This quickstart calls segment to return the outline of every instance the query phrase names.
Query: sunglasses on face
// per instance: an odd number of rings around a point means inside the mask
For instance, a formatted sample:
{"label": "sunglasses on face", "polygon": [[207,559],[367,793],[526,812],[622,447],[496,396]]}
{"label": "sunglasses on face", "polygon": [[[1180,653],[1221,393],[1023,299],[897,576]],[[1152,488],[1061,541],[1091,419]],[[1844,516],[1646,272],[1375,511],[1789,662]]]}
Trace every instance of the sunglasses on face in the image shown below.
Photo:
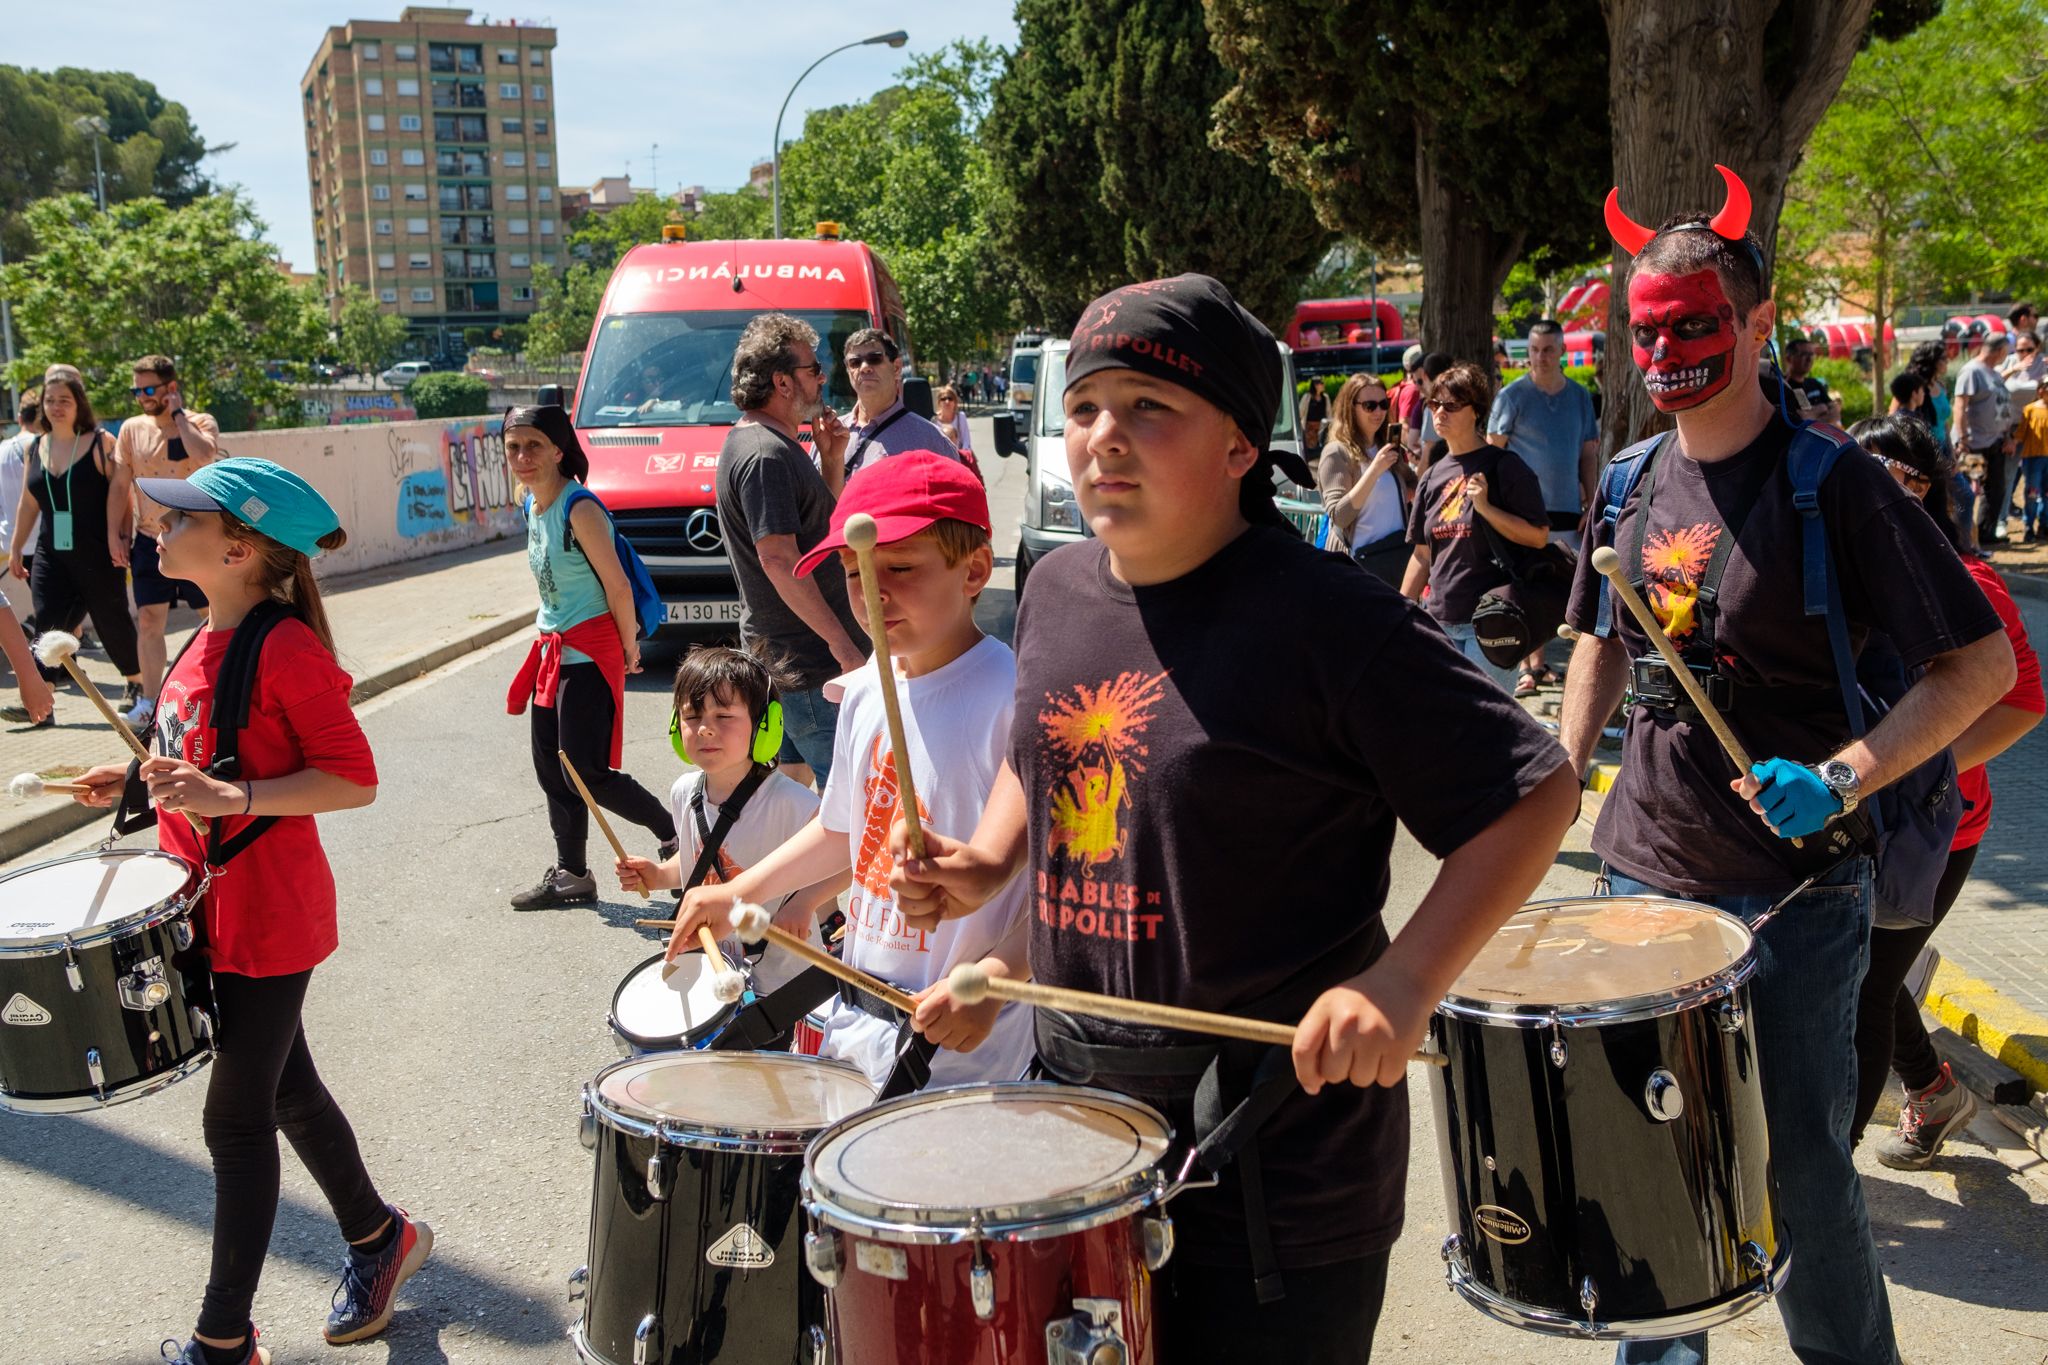
{"label": "sunglasses on face", "polygon": [[131,396],[154,396],[167,385],[131,386]]}
{"label": "sunglasses on face", "polygon": [[1906,490],[1917,496],[1923,496],[1932,488],[1932,478],[1903,462],[1880,456],[1880,460],[1894,475]]}
{"label": "sunglasses on face", "polygon": [[808,365],[791,366],[793,373],[808,373],[822,377],[823,367],[820,362],[814,362]]}
{"label": "sunglasses on face", "polygon": [[1355,407],[1363,410],[1375,412],[1384,410],[1388,405],[1384,400],[1357,399],[1354,404]]}
{"label": "sunglasses on face", "polygon": [[887,363],[886,353],[881,352],[850,355],[846,358],[847,369],[851,370],[869,367],[880,367]]}
{"label": "sunglasses on face", "polygon": [[1426,406],[1433,412],[1441,414],[1459,411],[1469,406],[1465,401],[1451,399],[1430,399],[1426,401]]}

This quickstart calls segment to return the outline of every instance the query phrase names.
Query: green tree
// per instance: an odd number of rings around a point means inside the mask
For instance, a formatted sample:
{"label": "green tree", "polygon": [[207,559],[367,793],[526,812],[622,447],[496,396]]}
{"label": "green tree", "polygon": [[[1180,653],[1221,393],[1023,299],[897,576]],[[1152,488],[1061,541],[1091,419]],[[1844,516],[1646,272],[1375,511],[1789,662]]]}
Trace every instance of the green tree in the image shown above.
{"label": "green tree", "polygon": [[[1065,328],[1093,296],[1128,281],[1195,270],[1221,279],[1246,307],[1276,328],[1285,322],[1330,238],[1307,197],[1265,168],[1210,146],[1211,109],[1232,83],[1213,52],[1200,8],[1186,0],[1018,0],[1019,46],[994,85],[986,135],[997,172],[993,235],[1000,257],[1013,263],[1027,311],[1034,320]],[[1275,11],[1317,8],[1276,0]]]}
{"label": "green tree", "polygon": [[151,195],[179,208],[213,191],[201,168],[203,159],[228,147],[206,145],[183,105],[164,98],[152,83],[123,72],[101,72],[67,68],[47,73],[0,65],[0,229],[13,227],[6,240],[10,256],[27,245],[18,217],[30,202],[70,191],[94,193],[93,136],[75,126],[81,117],[98,116],[109,124],[100,149],[110,204]]}
{"label": "green tree", "polygon": [[764,239],[771,235],[772,209],[770,198],[746,187],[735,192],[706,194],[700,202],[699,212],[689,223],[690,238],[710,240],[741,240]]}
{"label": "green tree", "polygon": [[10,297],[27,350],[11,371],[16,383],[27,383],[51,362],[72,362],[84,371],[95,407],[107,415],[132,414],[129,363],[140,355],[159,351],[175,359],[189,404],[204,410],[218,392],[237,390],[256,406],[281,402],[292,396],[285,383],[265,374],[270,361],[303,366],[325,345],[326,311],[312,287],[294,287],[277,267],[274,248],[260,237],[264,226],[240,195],[229,191],[174,209],[153,198],[115,204],[108,214],[97,213],[90,198],[77,194],[39,201],[24,214],[32,253],[0,271],[0,291]]}
{"label": "green tree", "polygon": [[[2014,137],[2014,129],[2048,127],[2048,16],[2039,4],[1952,0],[1937,18],[1897,41],[1875,40],[1857,57],[1786,191],[1777,293],[1787,307],[1837,302],[1870,315],[1879,334],[1898,309],[1903,284],[1938,293],[2030,292],[2048,285],[2048,147],[2038,137]],[[1888,368],[1881,355],[1870,376],[1875,411],[1885,407]],[[1991,110],[1955,95],[1971,88],[1999,93]]]}
{"label": "green tree", "polygon": [[587,213],[578,219],[565,240],[570,256],[602,270],[607,277],[620,258],[634,246],[660,241],[663,226],[683,220],[675,205],[666,199],[648,193],[603,213]]}
{"label": "green tree", "polygon": [[783,150],[782,167],[786,225],[836,220],[847,237],[866,241],[882,255],[901,288],[916,356],[943,369],[987,348],[990,335],[1008,328],[1014,309],[987,226],[998,188],[980,132],[1000,56],[990,44],[973,41],[916,59],[901,71],[898,84],[859,104],[811,113],[801,137]]}
{"label": "green tree", "polygon": [[335,327],[337,358],[356,368],[360,373],[375,376],[398,356],[407,334],[407,324],[402,317],[384,311],[367,288],[359,285],[344,285],[339,299],[339,320]]}
{"label": "green tree", "polygon": [[565,269],[543,266],[534,271],[536,306],[527,323],[527,352],[535,361],[552,360],[582,352],[588,343],[611,268],[573,260]]}

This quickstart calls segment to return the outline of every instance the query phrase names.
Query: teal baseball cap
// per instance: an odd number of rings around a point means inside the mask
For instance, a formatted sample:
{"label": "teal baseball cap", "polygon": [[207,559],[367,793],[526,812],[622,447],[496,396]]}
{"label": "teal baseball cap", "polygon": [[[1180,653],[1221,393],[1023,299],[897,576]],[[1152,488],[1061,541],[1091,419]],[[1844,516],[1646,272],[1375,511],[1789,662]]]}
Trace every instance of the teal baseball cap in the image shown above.
{"label": "teal baseball cap", "polygon": [[193,512],[226,512],[267,537],[311,558],[322,552],[318,540],[339,528],[338,516],[324,497],[300,476],[268,460],[244,456],[220,460],[201,467],[185,478],[145,478],[135,481],[142,494],[169,508]]}

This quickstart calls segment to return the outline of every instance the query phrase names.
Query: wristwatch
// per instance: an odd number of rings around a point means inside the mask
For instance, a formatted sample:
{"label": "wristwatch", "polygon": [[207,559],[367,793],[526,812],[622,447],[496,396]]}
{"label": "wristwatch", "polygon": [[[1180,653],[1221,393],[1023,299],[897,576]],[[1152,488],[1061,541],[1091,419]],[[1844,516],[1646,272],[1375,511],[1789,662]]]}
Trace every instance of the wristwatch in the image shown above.
{"label": "wristwatch", "polygon": [[1841,803],[1841,814],[1846,815],[1854,811],[1861,800],[1860,777],[1851,765],[1839,759],[1828,759],[1816,765],[1814,770],[1823,783],[1837,796]]}

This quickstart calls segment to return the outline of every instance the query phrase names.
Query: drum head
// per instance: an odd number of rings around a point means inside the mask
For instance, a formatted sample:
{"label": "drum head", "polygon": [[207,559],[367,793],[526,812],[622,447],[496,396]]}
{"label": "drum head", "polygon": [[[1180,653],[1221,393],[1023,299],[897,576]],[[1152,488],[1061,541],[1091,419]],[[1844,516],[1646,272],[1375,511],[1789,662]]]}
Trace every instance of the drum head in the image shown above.
{"label": "drum head", "polygon": [[634,967],[616,988],[611,1014],[614,1026],[634,1042],[675,1046],[692,1044],[713,1032],[736,1011],[734,1004],[718,1001],[713,989],[715,976],[726,964],[715,963],[699,952],[677,958],[675,972],[665,981],[661,972],[665,955],[659,953]]}
{"label": "drum head", "polygon": [[192,880],[192,867],[183,860],[166,852],[136,849],[92,852],[36,864],[0,877],[0,948],[21,947],[65,936],[101,935],[129,920],[141,919],[179,895]]}
{"label": "drum head", "polygon": [[1739,919],[1707,906],[1655,897],[1622,897],[1552,900],[1527,906],[1501,926],[1455,981],[1443,1007],[1451,1013],[1596,1014],[1697,995],[1751,959],[1752,933]]}
{"label": "drum head", "polygon": [[1103,1091],[1040,1082],[954,1088],[893,1101],[850,1119],[814,1142],[806,1158],[808,1184],[815,1198],[845,1213],[887,1224],[965,1229],[978,1218],[982,1226],[1057,1221],[1082,1210],[1099,1208],[1155,1187],[1155,1170],[1169,1146],[1172,1131],[1162,1115],[1144,1104]]}
{"label": "drum head", "polygon": [[691,1135],[742,1148],[751,1140],[772,1144],[791,1139],[798,1142],[873,1103],[876,1089],[861,1073],[846,1064],[790,1054],[740,1051],[704,1051],[654,1055],[617,1063],[600,1073],[594,1085],[598,1107],[646,1124],[659,1124],[664,1134],[686,1140]]}

